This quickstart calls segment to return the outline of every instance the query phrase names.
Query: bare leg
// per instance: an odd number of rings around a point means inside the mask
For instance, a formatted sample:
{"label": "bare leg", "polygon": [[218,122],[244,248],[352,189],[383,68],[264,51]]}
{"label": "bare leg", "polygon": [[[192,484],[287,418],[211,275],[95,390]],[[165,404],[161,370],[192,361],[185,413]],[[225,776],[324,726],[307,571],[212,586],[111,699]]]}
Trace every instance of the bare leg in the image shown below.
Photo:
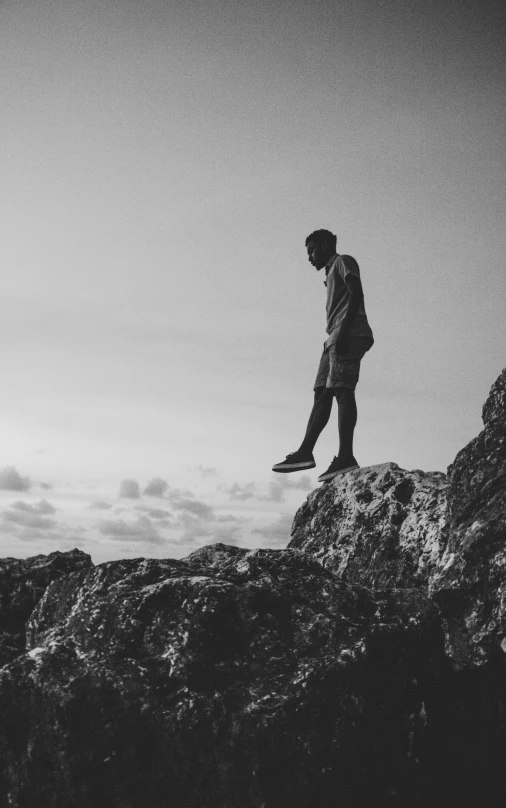
{"label": "bare leg", "polygon": [[339,458],[346,461],[356,462],[353,453],[353,441],[354,431],[357,420],[357,409],[354,391],[344,387],[342,388],[334,388],[333,392],[338,403],[338,411],[339,449]]}
{"label": "bare leg", "polygon": [[317,440],[320,434],[328,422],[330,417],[335,391],[329,388],[323,387],[316,387],[315,393],[314,404],[309,419],[305,436],[299,450],[302,451],[312,453]]}

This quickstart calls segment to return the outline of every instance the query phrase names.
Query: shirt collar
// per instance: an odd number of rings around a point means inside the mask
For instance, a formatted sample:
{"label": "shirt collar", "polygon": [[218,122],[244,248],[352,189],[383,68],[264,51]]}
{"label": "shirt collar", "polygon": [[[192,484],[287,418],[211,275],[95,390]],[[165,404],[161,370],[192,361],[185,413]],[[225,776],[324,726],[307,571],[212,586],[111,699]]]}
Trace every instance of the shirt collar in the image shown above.
{"label": "shirt collar", "polygon": [[324,268],[325,270],[325,276],[324,285],[327,286],[327,277],[329,272],[332,267],[332,266],[335,261],[339,256],[339,254],[335,253],[329,260],[325,266]]}
{"label": "shirt collar", "polygon": [[329,260],[325,266],[325,274],[327,275],[330,270],[331,266],[339,255],[340,254],[335,253]]}

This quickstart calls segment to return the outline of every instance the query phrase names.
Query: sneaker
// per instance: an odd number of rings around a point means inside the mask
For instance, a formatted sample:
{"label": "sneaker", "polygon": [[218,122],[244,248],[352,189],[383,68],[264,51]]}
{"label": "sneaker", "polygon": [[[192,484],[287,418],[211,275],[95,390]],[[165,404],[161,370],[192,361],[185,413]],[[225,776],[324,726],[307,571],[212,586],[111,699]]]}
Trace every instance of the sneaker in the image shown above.
{"label": "sneaker", "polygon": [[304,453],[299,450],[292,453],[288,454],[284,461],[273,466],[272,468],[273,472],[288,473],[313,468],[316,466],[312,453]]}
{"label": "sneaker", "polygon": [[335,456],[328,469],[318,477],[318,481],[321,482],[329,481],[338,475],[355,469],[360,468],[358,464],[354,459],[352,462],[342,460]]}

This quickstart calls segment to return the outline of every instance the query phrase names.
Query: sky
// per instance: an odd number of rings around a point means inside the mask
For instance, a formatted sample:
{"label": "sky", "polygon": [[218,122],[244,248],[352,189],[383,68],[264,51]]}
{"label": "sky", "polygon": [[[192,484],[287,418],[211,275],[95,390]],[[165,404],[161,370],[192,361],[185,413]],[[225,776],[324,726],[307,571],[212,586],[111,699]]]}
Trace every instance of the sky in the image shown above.
{"label": "sky", "polygon": [[0,405],[0,556],[22,557],[79,547],[97,562],[126,557],[181,557],[214,540],[247,547],[285,547],[294,515],[338,450],[336,412],[314,450],[317,468],[309,473],[273,475],[271,467],[300,445],[313,399],[312,389],[325,334],[325,290],[322,277],[308,264],[304,241],[311,231],[324,227],[337,234],[337,250],[358,260],[375,345],[362,361],[354,453],[362,467],[390,461],[408,469],[445,470],[460,449],[482,429],[481,407],[506,361],[504,92],[506,19],[501,3],[437,0],[291,0],[142,0],[0,0],[0,218],[0,274],[2,369]]}

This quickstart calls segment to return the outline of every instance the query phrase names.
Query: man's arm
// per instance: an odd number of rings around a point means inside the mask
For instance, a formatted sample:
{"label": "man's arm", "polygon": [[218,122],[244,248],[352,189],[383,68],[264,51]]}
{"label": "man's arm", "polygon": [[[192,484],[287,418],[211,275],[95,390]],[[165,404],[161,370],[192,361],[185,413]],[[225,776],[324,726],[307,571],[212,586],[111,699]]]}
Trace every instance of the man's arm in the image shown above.
{"label": "man's arm", "polygon": [[348,339],[349,329],[357,313],[364,296],[361,281],[359,277],[351,273],[346,276],[345,281],[349,294],[347,309],[340,328],[339,334],[335,342],[337,355],[345,355],[348,351]]}

